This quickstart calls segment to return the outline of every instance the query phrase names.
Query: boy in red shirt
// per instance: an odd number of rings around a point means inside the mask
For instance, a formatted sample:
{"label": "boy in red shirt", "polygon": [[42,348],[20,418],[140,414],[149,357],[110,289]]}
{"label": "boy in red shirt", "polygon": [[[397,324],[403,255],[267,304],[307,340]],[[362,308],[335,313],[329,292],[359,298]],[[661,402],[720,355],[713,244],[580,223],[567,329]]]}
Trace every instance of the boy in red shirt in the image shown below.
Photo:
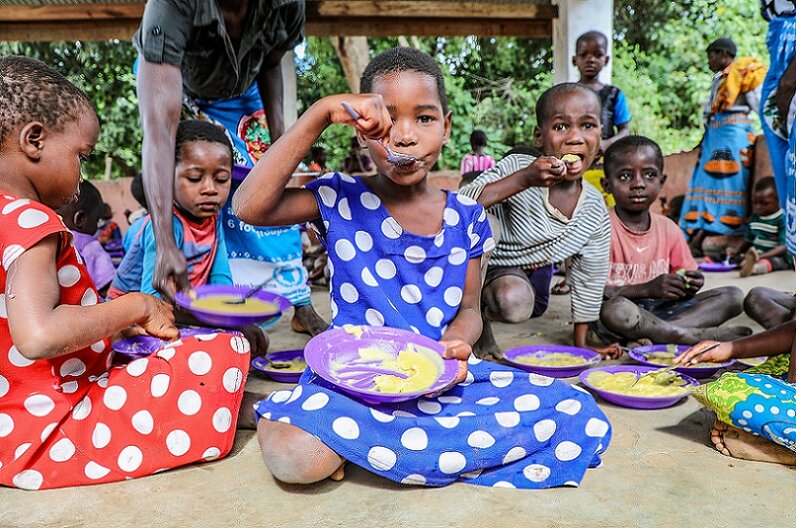
{"label": "boy in red shirt", "polygon": [[610,268],[600,320],[594,329],[600,337],[609,341],[648,340],[654,343],[677,344],[693,344],[704,339],[731,340],[752,332],[744,327],[719,326],[742,312],[743,293],[739,288],[730,286],[699,292],[704,283],[704,278],[690,252],[683,234],[674,222],[664,216],[650,212],[649,208],[656,200],[666,177],[663,173],[663,158],[660,148],[653,140],[640,136],[628,136],[617,141],[605,152],[603,188],[612,194],[617,204],[610,211],[611,231]]}

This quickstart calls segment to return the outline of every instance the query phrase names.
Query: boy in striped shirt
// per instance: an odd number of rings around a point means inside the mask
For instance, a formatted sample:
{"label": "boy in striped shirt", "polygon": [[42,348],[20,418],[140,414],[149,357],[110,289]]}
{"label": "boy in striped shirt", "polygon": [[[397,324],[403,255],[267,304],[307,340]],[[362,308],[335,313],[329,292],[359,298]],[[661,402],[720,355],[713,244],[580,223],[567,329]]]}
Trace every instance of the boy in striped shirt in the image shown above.
{"label": "boy in striped shirt", "polygon": [[753,213],[750,217],[743,241],[736,246],[727,248],[727,256],[732,261],[741,262],[740,276],[758,275],[780,270],[793,269],[793,262],[786,249],[786,236],[785,213],[780,207],[774,177],[765,177],[756,182],[753,192],[752,201]]}

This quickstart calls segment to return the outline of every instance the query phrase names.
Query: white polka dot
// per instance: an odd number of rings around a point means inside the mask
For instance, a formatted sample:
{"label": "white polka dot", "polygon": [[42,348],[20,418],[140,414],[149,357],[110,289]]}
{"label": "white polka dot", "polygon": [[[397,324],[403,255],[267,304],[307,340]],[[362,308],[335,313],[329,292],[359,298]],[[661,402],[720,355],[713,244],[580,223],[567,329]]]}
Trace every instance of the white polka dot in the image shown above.
{"label": "white polka dot", "polygon": [[500,398],[496,397],[487,397],[485,398],[479,399],[476,403],[476,404],[488,406],[494,405],[500,401]]}
{"label": "white polka dot", "polygon": [[[200,395],[195,390],[187,390],[180,394],[178,401],[178,408],[183,415],[192,416],[199,412],[202,402]],[[234,392],[233,390],[228,392]],[[226,382],[225,387],[226,389]]]}
{"label": "white polka dot", "polygon": [[92,288],[88,288],[84,293],[80,301],[82,306],[92,306],[97,304],[98,300],[96,292]]}
{"label": "white polka dot", "polygon": [[755,412],[759,413],[763,413],[765,410],[765,409],[762,405],[758,404],[754,406],[754,408]]}
{"label": "white polka dot", "polygon": [[525,467],[523,471],[524,476],[529,480],[536,483],[541,482],[545,480],[550,476],[551,472],[550,468],[546,466],[539,464],[532,464]]}
{"label": "white polka dot", "polygon": [[33,490],[38,490],[43,482],[43,475],[36,470],[28,469],[22,471],[14,476],[12,480],[13,484],[20,489]]}
{"label": "white polka dot", "polygon": [[414,333],[419,334],[420,334],[420,332],[418,328],[412,325],[410,325],[410,328]]}
{"label": "white polka dot", "polygon": [[426,478],[419,474],[410,474],[402,479],[401,482],[402,484],[411,485],[426,485]]}
{"label": "white polka dot", "polygon": [[21,207],[30,203],[30,200],[25,198],[26,199],[17,199],[5,205],[2,210],[2,214],[8,214]]}
{"label": "white polka dot", "polygon": [[496,245],[493,238],[492,237],[488,237],[484,242],[483,247],[483,251],[484,253],[488,253],[494,250],[496,246]]}
{"label": "white polka dot", "polygon": [[338,308],[336,304],[333,299],[330,299],[330,306],[332,318],[336,317],[336,316],[338,312]]}
{"label": "white polka dot", "polygon": [[377,310],[369,307],[366,311],[365,316],[367,323],[372,326],[384,326],[384,316]]}
{"label": "white polka dot", "polygon": [[426,320],[428,324],[435,327],[439,327],[441,325],[444,314],[440,309],[436,307],[431,307],[426,314]]}
{"label": "white polka dot", "polygon": [[18,459],[19,458],[31,447],[32,443],[23,443],[16,448],[14,455],[14,460]]}
{"label": "white polka dot", "polygon": [[374,210],[378,209],[381,203],[380,199],[375,194],[368,192],[363,192],[360,196],[360,200],[363,206],[367,209]]}
{"label": "white polka dot", "polygon": [[176,429],[168,434],[166,438],[166,445],[169,452],[173,455],[177,457],[184,455],[190,448],[191,444],[191,440],[188,434],[182,430]]}
{"label": "white polka dot", "polygon": [[340,294],[344,301],[352,304],[357,302],[359,299],[359,292],[353,284],[349,283],[343,283],[339,288]]}
{"label": "white polka dot", "polygon": [[418,451],[424,450],[428,445],[428,437],[425,431],[418,427],[414,427],[405,431],[402,435],[400,440],[402,445],[409,450]]}
{"label": "white polka dot", "polygon": [[448,257],[448,260],[451,265],[459,265],[463,263],[467,260],[468,256],[468,252],[464,249],[460,247],[452,248]]}
{"label": "white polka dot", "polygon": [[468,196],[457,193],[455,195],[458,201],[462,204],[468,206],[473,206],[477,204],[477,202]]}
{"label": "white polka dot", "polygon": [[394,218],[388,217],[381,223],[381,230],[385,237],[392,239],[397,239],[403,234],[403,229]]}
{"label": "white polka dot", "polygon": [[437,287],[440,283],[442,279],[444,270],[441,267],[436,266],[432,267],[425,273],[424,278],[426,284],[433,288]]}
{"label": "white polka dot", "polygon": [[335,251],[339,258],[344,261],[349,261],[353,260],[356,256],[356,251],[353,245],[349,240],[345,239],[339,239],[335,244]]}
{"label": "white polka dot", "polygon": [[9,362],[13,365],[17,367],[25,367],[30,365],[34,363],[34,361],[27,358],[21,354],[15,346],[13,346],[9,349],[8,356]]}
{"label": "white polka dot", "polygon": [[339,436],[344,439],[351,440],[357,439],[360,434],[359,426],[351,417],[339,417],[333,421],[332,426],[333,431]]}
{"label": "white polka dot", "polygon": [[2,261],[3,267],[7,270],[15,261],[25,250],[21,245],[13,244],[8,246],[7,246],[3,252]]}
{"label": "white polka dot", "polygon": [[460,472],[466,465],[466,459],[461,453],[453,451],[447,451],[440,454],[438,461],[440,471],[447,474],[452,474]]}
{"label": "white polka dot", "polygon": [[120,469],[125,472],[133,472],[138,469],[143,461],[143,453],[138,447],[130,445],[122,449],[117,459],[117,464]]}
{"label": "white polka dot", "polygon": [[444,293],[444,300],[449,306],[456,307],[460,305],[463,293],[461,288],[453,286],[446,289]]}
{"label": "white polka dot", "polygon": [[195,338],[199,341],[205,342],[210,341],[216,338],[218,334],[216,333],[205,333],[203,334],[197,334],[196,333]]}
{"label": "white polka dot", "polygon": [[441,396],[437,398],[439,402],[446,404],[459,404],[462,402],[462,398],[461,398],[457,396],[451,396],[445,395],[447,396]]}
{"label": "white polka dot", "polygon": [[41,394],[34,394],[25,399],[23,404],[26,410],[31,414],[38,417],[42,417],[47,415],[54,409],[55,405],[54,401],[48,396]]}
{"label": "white polka dot", "polygon": [[325,185],[319,186],[317,191],[323,203],[329,208],[333,207],[336,202],[337,195],[336,191],[329,186]]}
{"label": "white polka dot", "polygon": [[47,222],[49,216],[44,212],[34,209],[27,209],[18,215],[18,225],[23,228],[30,229],[35,228]]}
{"label": "white polka dot", "polygon": [[469,371],[468,370],[465,380],[459,383],[459,386],[468,386],[474,382],[474,375]]}
{"label": "white polka dot", "polygon": [[512,482],[504,481],[497,481],[499,482],[495,482],[492,486],[494,488],[503,488],[516,489],[516,486],[511,483]]}
{"label": "white polka dot", "polygon": [[485,431],[479,430],[472,432],[468,437],[467,442],[471,447],[478,448],[488,448],[495,444],[495,438],[491,435]]}
{"label": "white polka dot", "polygon": [[510,449],[503,458],[502,462],[504,466],[505,465],[520,459],[524,458],[527,454],[525,449],[521,447],[517,446]]}
{"label": "white polka dot", "polygon": [[313,411],[321,409],[326,406],[329,401],[329,397],[324,393],[319,392],[308,397],[303,403],[301,407],[307,411]]}
{"label": "white polka dot", "polygon": [[478,359],[475,355],[471,354],[467,359],[467,363],[470,365],[476,365],[482,362],[483,360],[479,358]]}
{"label": "white polka dot", "polygon": [[595,418],[590,418],[585,427],[585,434],[590,437],[594,437],[596,438],[605,436],[609,428],[609,424],[602,420]]}
{"label": "white polka dot", "polygon": [[237,353],[242,354],[246,354],[250,352],[250,345],[247,339],[240,336],[234,336],[230,338],[230,345]]}
{"label": "white polka dot", "polygon": [[66,265],[58,270],[57,275],[58,281],[60,286],[65,287],[70,287],[75,285],[79,281],[80,277],[80,273],[77,267],[73,265]]}
{"label": "white polka dot", "polygon": [[188,363],[190,371],[197,376],[201,376],[206,374],[212,369],[212,359],[209,354],[203,351],[196,351],[189,356]]}
{"label": "white polka dot", "polygon": [[214,414],[212,418],[213,427],[217,431],[221,433],[228,431],[232,423],[232,414],[230,410],[224,407],[220,407]]}
{"label": "white polka dot", "polygon": [[459,424],[460,420],[458,417],[433,417],[442,427],[449,429],[455,428]]}
{"label": "white polka dot", "polygon": [[376,272],[381,278],[385,279],[389,279],[393,278],[396,274],[397,270],[395,265],[392,261],[385,259],[380,259],[376,264]]}
{"label": "white polka dot", "polygon": [[540,401],[538,397],[532,394],[526,394],[515,399],[514,404],[514,408],[518,411],[532,411],[538,409],[540,406]]}
{"label": "white polka dot", "polygon": [[417,285],[411,284],[403,286],[400,293],[403,300],[410,304],[415,304],[419,303],[422,299],[422,294],[420,289]]}
{"label": "white polka dot", "polygon": [[748,419],[752,418],[753,414],[751,411],[745,410],[742,412],[742,416]]}
{"label": "white polka dot", "polygon": [[209,447],[202,455],[202,460],[209,461],[217,459],[221,453],[220,449],[216,447]]}
{"label": "white polka dot", "polygon": [[361,276],[362,279],[365,284],[372,287],[377,287],[378,283],[375,278],[367,267],[362,269]]}
{"label": "white polka dot", "polygon": [[339,201],[338,206],[338,210],[341,217],[347,220],[352,220],[352,216],[350,207],[348,202],[348,198],[344,198]]}
{"label": "white polka dot", "polygon": [[[42,432],[40,436],[41,441],[44,442],[52,433],[54,431],[58,424],[56,423],[51,423],[46,426],[42,431]],[[1,434],[0,434],[1,437],[3,435]]]}
{"label": "white polka dot", "polygon": [[289,399],[291,395],[291,391],[287,390],[282,390],[271,393],[269,400],[275,403],[281,403],[285,402]]}
{"label": "white polka dot", "polygon": [[556,430],[556,423],[552,420],[548,419],[544,419],[539,421],[534,424],[533,428],[534,434],[538,442],[545,442],[552,437]]}
{"label": "white polka dot", "polygon": [[382,423],[388,423],[394,420],[395,416],[383,413],[372,408],[371,407],[370,411],[373,418]]}
{"label": "white polka dot", "polygon": [[70,358],[61,365],[59,370],[61,377],[72,376],[76,377],[82,375],[86,370],[86,366],[84,362],[77,358]]}
{"label": "white polka dot", "polygon": [[234,394],[239,390],[243,382],[244,377],[242,371],[236,367],[231,367],[225,371],[222,377],[222,382],[226,391]]}
{"label": "white polka dot", "polygon": [[[543,387],[552,385],[555,381],[554,379],[549,377],[534,373],[529,373],[529,382],[534,385]],[[575,388],[577,386],[572,386]]]}
{"label": "white polka dot", "polygon": [[743,425],[748,425],[748,422],[746,420],[740,419],[738,420],[738,424]]}
{"label": "white polka dot", "polygon": [[0,375],[0,397],[4,396],[8,393],[10,386],[8,381],[4,376]]}
{"label": "white polka dot", "polygon": [[474,233],[469,236],[471,242],[470,245],[471,250],[473,248],[477,245],[480,240],[480,236],[478,234]]}
{"label": "white polka dot", "polygon": [[441,247],[444,243],[445,238],[444,235],[444,231],[443,231],[439,233],[434,237],[434,245],[437,247]]}
{"label": "white polka dot", "polygon": [[170,361],[175,355],[176,351],[173,347],[169,346],[164,348],[157,352],[157,356],[166,360],[166,361]]}
{"label": "white polka dot", "polygon": [[408,246],[404,252],[404,256],[409,263],[416,264],[422,263],[426,257],[426,252],[422,247],[418,246]]}
{"label": "white polka dot", "polygon": [[573,460],[580,455],[582,450],[580,446],[570,441],[563,441],[557,445],[555,449],[555,454],[556,458],[562,461],[568,461]]}
{"label": "white polka dot", "polygon": [[446,207],[444,210],[443,216],[446,223],[451,226],[456,226],[460,220],[460,216],[457,211],[451,208]]}
{"label": "white polka dot", "polygon": [[109,427],[104,423],[98,422],[95,426],[94,430],[92,434],[92,443],[95,448],[100,449],[104,448],[110,443],[111,439],[111,431]]}
{"label": "white polka dot", "polygon": [[170,383],[170,377],[166,374],[156,374],[152,379],[150,385],[150,391],[153,397],[162,397],[167,391],[169,387]]}
{"label": "white polka dot", "polygon": [[6,298],[5,294],[1,293],[0,294],[0,318],[7,319],[7,311]]}
{"label": "white polka dot", "polygon": [[111,470],[100,465],[95,462],[91,461],[86,465],[84,469],[84,473],[86,477],[95,480],[100,479],[106,476]]}
{"label": "white polka dot", "polygon": [[504,371],[492,371],[489,378],[491,383],[497,388],[503,388],[509,386],[513,381],[514,377],[512,372]]}
{"label": "white polka dot", "polygon": [[423,399],[425,400],[418,401],[417,406],[419,410],[426,414],[437,414],[442,411],[442,406],[438,402]]}
{"label": "white polka dot", "polygon": [[105,406],[112,410],[120,410],[127,400],[127,394],[124,388],[120,386],[112,386],[107,388],[103,396],[103,402]]}
{"label": "white polka dot", "polygon": [[397,455],[391,450],[382,446],[374,446],[369,451],[367,456],[368,462],[374,469],[381,471],[388,471],[393,467],[397,461]]}
{"label": "white polka dot", "polygon": [[373,246],[373,240],[370,234],[364,231],[357,231],[355,235],[355,242],[357,247],[362,251],[368,252]]}
{"label": "white polka dot", "polygon": [[0,413],[0,438],[8,436],[12,432],[14,428],[14,422],[10,415],[4,413]]}
{"label": "white polka dot", "polygon": [[73,408],[72,415],[73,419],[78,420],[82,420],[89,416],[92,409],[92,405],[91,401],[87,395]]}
{"label": "white polka dot", "polygon": [[154,428],[154,422],[152,414],[146,410],[141,410],[133,415],[131,421],[133,428],[138,432],[145,435],[150,434]]}
{"label": "white polka dot", "polygon": [[303,389],[301,385],[297,385],[291,392],[291,394],[288,400],[287,399],[287,403],[291,403],[295,401],[300,398],[303,392]]}
{"label": "white polka dot", "polygon": [[573,416],[579,412],[582,406],[578,400],[572,399],[566,399],[558,403],[554,408],[558,411]]}
{"label": "white polka dot", "polygon": [[790,409],[789,408],[786,412],[787,416],[792,418],[795,417],[796,417],[796,410]]}
{"label": "white polka dot", "polygon": [[778,407],[774,406],[773,405],[770,409],[770,413],[773,415],[778,415],[780,411]]}
{"label": "white polka dot", "polygon": [[106,378],[99,378],[96,384],[103,388],[107,388],[108,382],[109,380]]}

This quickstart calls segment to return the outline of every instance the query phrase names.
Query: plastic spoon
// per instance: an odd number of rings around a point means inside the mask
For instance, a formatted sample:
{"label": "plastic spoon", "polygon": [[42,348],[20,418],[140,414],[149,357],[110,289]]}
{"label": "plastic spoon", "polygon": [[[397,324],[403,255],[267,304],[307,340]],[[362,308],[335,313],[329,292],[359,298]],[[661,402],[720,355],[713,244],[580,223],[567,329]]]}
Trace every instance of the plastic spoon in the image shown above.
{"label": "plastic spoon", "polygon": [[[411,165],[418,161],[418,159],[412,156],[393,152],[381,139],[375,140],[387,151],[387,156],[386,158],[387,162],[394,165],[407,166]],[[341,102],[342,106],[354,120],[358,120],[362,118],[355,109],[349,104],[345,102]]]}
{"label": "plastic spoon", "polygon": [[631,387],[631,388],[635,386],[641,379],[645,377],[656,376],[673,370],[677,368],[687,367],[693,364],[700,357],[707,352],[716,348],[722,344],[720,343],[715,343],[704,350],[692,358],[688,363],[684,364],[674,364],[670,366],[664,368],[651,371],[644,374],[638,377]]}

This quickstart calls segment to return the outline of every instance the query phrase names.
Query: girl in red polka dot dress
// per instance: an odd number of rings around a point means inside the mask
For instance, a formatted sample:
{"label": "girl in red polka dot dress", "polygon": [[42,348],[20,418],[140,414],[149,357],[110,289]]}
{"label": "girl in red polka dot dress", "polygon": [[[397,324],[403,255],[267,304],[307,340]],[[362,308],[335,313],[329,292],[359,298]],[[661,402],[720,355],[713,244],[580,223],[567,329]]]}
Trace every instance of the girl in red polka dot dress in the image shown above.
{"label": "girl in red polka dot dress", "polygon": [[178,340],[152,356],[112,368],[111,337],[136,324],[153,336],[168,340],[179,338],[170,305],[154,297],[136,292],[99,305],[97,293],[66,228],[54,211],[74,199],[80,179],[80,161],[89,155],[98,137],[98,118],[87,96],[55,71],[40,62],[22,57],[0,57],[0,346],[0,484],[27,489],[42,489],[117,481],[191,463],[223,457],[231,449],[249,363],[249,342],[228,334],[211,334]]}

